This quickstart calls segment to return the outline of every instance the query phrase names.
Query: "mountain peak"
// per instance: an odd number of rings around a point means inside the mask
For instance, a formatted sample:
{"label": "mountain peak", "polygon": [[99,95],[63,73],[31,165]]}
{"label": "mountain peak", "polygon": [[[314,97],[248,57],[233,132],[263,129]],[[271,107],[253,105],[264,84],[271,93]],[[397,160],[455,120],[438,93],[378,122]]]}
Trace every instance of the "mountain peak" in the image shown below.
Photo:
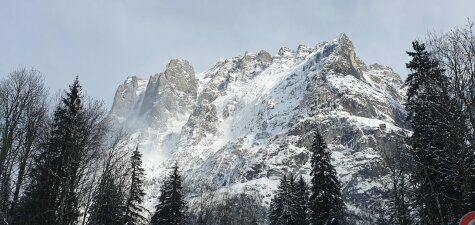
{"label": "mountain peak", "polygon": [[[221,61],[203,73],[203,79],[198,82],[189,61],[181,59],[170,60],[163,72],[151,77],[144,91],[140,92],[132,86],[118,89],[119,104],[114,107],[123,111],[141,112],[137,113],[122,114],[123,120],[136,124],[137,132],[134,141],[140,143],[144,156],[144,163],[152,190],[161,184],[156,182],[169,162],[178,161],[185,172],[183,180],[190,185],[190,190],[198,190],[195,186],[205,182],[218,195],[224,188],[232,194],[240,193],[244,188],[257,191],[253,197],[261,199],[266,208],[283,170],[305,177],[309,170],[309,152],[305,147],[312,141],[311,130],[320,129],[328,142],[338,174],[345,188],[342,193],[347,197],[345,203],[353,207],[352,213],[371,219],[376,199],[370,199],[373,192],[385,192],[378,181],[385,179],[379,153],[391,151],[404,144],[405,131],[400,122],[404,120],[403,95],[395,73],[387,68],[377,65],[367,67],[356,56],[352,42],[344,33],[331,41],[318,44],[316,48],[299,45],[295,51],[283,46],[275,57],[264,51],[260,51],[256,54],[249,53]],[[189,198],[193,201],[193,192]],[[385,129],[380,128],[383,123]]]}
{"label": "mountain peak", "polygon": [[297,53],[299,57],[303,57],[309,54],[313,51],[313,49],[305,45],[301,44],[300,44],[297,49]]}
{"label": "mountain peak", "polygon": [[146,85],[148,81],[144,79],[140,78],[136,76],[128,76],[124,83],[119,86],[114,97],[113,105],[111,109],[111,113],[118,117],[127,117],[132,112],[135,105],[139,98],[141,93],[145,90]]}
{"label": "mountain peak", "polygon": [[286,47],[281,47],[278,52],[278,55],[281,56],[287,55],[289,54],[293,54],[293,52],[290,48]]}
{"label": "mountain peak", "polygon": [[182,74],[183,72],[187,74],[192,74],[194,77],[194,70],[190,63],[186,60],[182,59],[173,59],[166,65],[165,74],[173,73],[171,74]]}
{"label": "mountain peak", "polygon": [[134,75],[132,76],[128,76],[124,82],[123,84],[133,83],[137,83],[140,80],[145,80],[141,78]]}
{"label": "mountain peak", "polygon": [[341,33],[337,39],[339,43],[350,44],[348,45],[353,45],[352,41],[350,39],[346,34],[347,33]]}
{"label": "mountain peak", "polygon": [[265,65],[269,65],[272,61],[273,59],[271,55],[267,51],[261,50],[257,55],[257,59],[263,63]]}
{"label": "mountain peak", "polygon": [[334,44],[336,44],[336,49],[335,47],[333,53],[333,58],[330,64],[330,68],[338,74],[346,76],[347,75],[351,75],[359,79],[363,79],[362,75],[362,71],[366,70],[366,66],[363,61],[360,60],[356,55],[353,43],[345,33],[342,33],[338,38],[333,41]]}

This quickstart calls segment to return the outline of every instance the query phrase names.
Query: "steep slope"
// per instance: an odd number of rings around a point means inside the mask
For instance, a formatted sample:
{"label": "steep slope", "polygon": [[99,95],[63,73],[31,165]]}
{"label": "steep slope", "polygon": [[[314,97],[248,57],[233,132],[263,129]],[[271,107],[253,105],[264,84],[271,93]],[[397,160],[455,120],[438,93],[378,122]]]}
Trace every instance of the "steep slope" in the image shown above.
{"label": "steep slope", "polygon": [[159,166],[175,148],[175,143],[180,133],[182,127],[186,122],[195,105],[198,86],[193,67],[185,60],[181,60],[176,59],[170,61],[166,66],[165,71],[161,73],[153,75],[147,80],[134,77],[129,77],[118,89],[115,94],[113,106],[110,112],[110,117],[118,124],[125,127],[130,131],[131,137],[130,147],[140,144],[141,148],[144,149],[144,162],[148,170],[147,176],[152,178],[156,175],[150,171]]}
{"label": "steep slope", "polygon": [[[366,66],[355,54],[353,45],[345,34],[334,40],[319,44],[313,48],[300,45],[296,51],[282,47],[275,57],[264,51],[224,60],[202,74],[203,77],[197,85],[197,92],[187,91],[178,93],[170,92],[174,97],[164,98],[158,94],[148,92],[151,81],[142,95],[152,97],[154,101],[137,100],[119,104],[113,103],[121,107],[111,109],[112,115],[122,119],[121,109],[130,109],[122,105],[132,104],[136,108],[153,108],[148,117],[141,116],[142,111],[121,121],[137,127],[133,139],[142,145],[147,156],[150,182],[149,192],[151,197],[155,195],[160,176],[170,163],[177,161],[182,168],[187,186],[194,190],[203,185],[210,186],[213,191],[251,192],[264,200],[265,207],[283,172],[309,175],[309,153],[305,147],[311,142],[313,131],[320,129],[329,145],[338,174],[342,182],[345,201],[356,220],[370,222],[375,219],[374,212],[380,207],[384,193],[382,182],[387,173],[382,161],[382,154],[393,151],[404,145],[404,138],[408,132],[404,127],[404,111],[401,105],[403,93],[401,79],[391,69],[380,65]],[[180,105],[182,110],[172,112],[186,112],[177,117],[172,113],[163,113],[160,108],[171,103]],[[184,79],[176,79],[170,89],[186,84],[195,85],[194,77],[183,75]],[[138,89],[133,85],[129,85],[128,93]],[[175,125],[162,127],[170,119]],[[191,204],[196,193],[190,192]],[[154,89],[162,89],[160,82]],[[122,93],[124,88],[120,87],[117,93]],[[184,72],[174,72],[175,76]]]}

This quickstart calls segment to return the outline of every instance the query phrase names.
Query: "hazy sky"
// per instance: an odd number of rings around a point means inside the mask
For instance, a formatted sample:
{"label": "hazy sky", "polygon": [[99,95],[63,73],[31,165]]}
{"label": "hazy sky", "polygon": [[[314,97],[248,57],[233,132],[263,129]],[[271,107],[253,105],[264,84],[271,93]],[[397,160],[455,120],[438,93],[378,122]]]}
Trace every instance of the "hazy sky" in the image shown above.
{"label": "hazy sky", "polygon": [[295,49],[300,43],[312,46],[320,42],[336,38],[339,33],[346,33],[355,44],[358,56],[368,63],[378,62],[392,67],[404,77],[407,72],[403,64],[408,60],[404,51],[409,49],[411,40],[423,38],[428,31],[447,32],[451,27],[464,25],[467,18],[475,19],[475,0],[341,0],[287,1],[267,0],[199,1],[119,0],[80,0],[76,1],[0,0],[0,77],[4,77],[11,71],[20,67],[34,67],[43,73],[52,92],[65,88],[77,74],[89,95],[103,99],[110,105],[117,86],[131,75],[147,77],[163,70],[167,62],[174,57],[188,59],[198,73],[215,64],[218,60],[242,54],[246,51],[255,52],[264,49],[274,55],[282,45]]}

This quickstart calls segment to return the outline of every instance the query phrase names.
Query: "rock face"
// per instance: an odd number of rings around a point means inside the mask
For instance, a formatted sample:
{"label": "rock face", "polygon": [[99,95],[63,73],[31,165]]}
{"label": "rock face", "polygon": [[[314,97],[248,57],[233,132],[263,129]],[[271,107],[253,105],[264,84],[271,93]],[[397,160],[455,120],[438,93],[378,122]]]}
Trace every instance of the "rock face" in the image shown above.
{"label": "rock face", "polygon": [[150,77],[139,111],[139,115],[144,117],[145,121],[154,123],[154,125],[160,125],[166,123],[168,118],[173,117],[175,113],[187,112],[191,110],[197,94],[197,82],[195,78],[195,74],[193,69],[187,61],[175,59],[168,63],[164,72]]}
{"label": "rock face", "polygon": [[[187,60],[173,59],[166,66],[165,71],[151,76],[148,80],[141,79],[136,77],[129,77],[117,90],[110,116],[116,123],[129,129],[131,134],[132,144],[140,144],[142,148],[148,150],[144,152],[146,166],[152,171],[162,163],[175,148],[176,140],[179,135],[189,116],[195,107],[197,95],[198,81],[195,77],[194,70]],[[151,177],[157,176],[152,172],[146,174]]]}
{"label": "rock face", "polygon": [[[131,139],[141,145],[144,152],[148,170],[150,199],[154,199],[161,174],[176,160],[182,168],[186,184],[190,190],[197,190],[200,185],[210,186],[213,191],[227,190],[234,193],[250,190],[264,202],[266,208],[282,174],[290,172],[309,178],[309,152],[306,148],[312,140],[314,131],[319,128],[332,151],[333,162],[343,185],[343,196],[356,224],[373,223],[376,218],[375,212],[384,200],[385,189],[382,183],[387,177],[388,172],[383,164],[382,155],[402,147],[409,131],[405,129],[402,101],[404,94],[401,78],[389,68],[376,64],[367,66],[356,56],[352,42],[344,34],[334,40],[319,44],[314,48],[301,45],[295,51],[282,47],[275,57],[264,51],[254,54],[249,53],[219,62],[213,67],[202,74],[203,78],[197,81],[190,65],[186,61],[172,60],[163,73],[151,77],[145,91],[130,97],[118,93],[128,93],[141,89],[128,82],[119,87],[111,114],[123,123],[137,128]],[[196,193],[189,192],[191,205]]]}
{"label": "rock face", "polygon": [[141,122],[139,129],[150,126],[162,128],[166,130],[168,123],[173,121],[173,119],[181,114],[187,115],[193,109],[197,94],[197,80],[193,69],[189,62],[185,60],[174,59],[167,64],[164,72],[151,76],[147,81],[134,76],[127,79],[124,84],[119,86],[115,96],[113,106],[111,110],[111,116],[118,118],[124,118],[121,120],[133,120],[134,123]]}
{"label": "rock face", "polygon": [[122,120],[131,117],[134,110],[146,87],[147,80],[142,79],[135,76],[131,76],[133,77],[128,77],[126,81],[121,85],[117,89],[114,99],[113,105],[111,110],[111,114]]}

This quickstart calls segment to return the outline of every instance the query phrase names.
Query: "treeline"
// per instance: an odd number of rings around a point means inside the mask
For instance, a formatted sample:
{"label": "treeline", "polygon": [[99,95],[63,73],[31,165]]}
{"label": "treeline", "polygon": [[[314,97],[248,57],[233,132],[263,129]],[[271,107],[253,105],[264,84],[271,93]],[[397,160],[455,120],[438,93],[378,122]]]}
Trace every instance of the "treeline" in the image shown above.
{"label": "treeline", "polygon": [[301,175],[297,182],[291,173],[288,178],[285,174],[281,180],[279,187],[272,200],[270,205],[269,220],[269,225],[329,225],[346,224],[345,217],[345,207],[341,195],[341,186],[334,168],[331,162],[331,153],[318,130],[315,135],[313,143],[310,149],[311,155],[310,159],[311,165],[311,186],[309,187]]}
{"label": "treeline", "polygon": [[409,148],[396,151],[386,156],[386,160],[390,169],[390,182],[388,186],[390,190],[389,212],[379,220],[379,224],[397,224],[401,225],[416,224],[430,225],[437,224],[458,224],[463,215],[475,209],[475,94],[475,38],[473,34],[473,24],[469,22],[465,28],[457,28],[446,34],[440,35],[430,34],[425,44],[418,41],[412,43],[413,50],[406,53],[412,58],[406,67],[411,71],[405,82],[407,89],[406,106],[407,120],[413,132],[409,139]]}
{"label": "treeline", "polygon": [[83,96],[81,86],[77,77],[66,92],[64,92],[55,104],[54,109],[50,112],[50,100],[40,73],[33,69],[22,69],[13,72],[0,82],[0,192],[0,224],[34,225],[111,224],[145,224],[144,209],[142,205],[144,195],[143,186],[144,173],[141,163],[141,156],[139,150],[129,151],[124,147],[126,134],[121,131],[111,131],[106,112],[101,102]]}
{"label": "treeline", "polygon": [[[41,76],[36,70],[21,69],[12,73],[0,83],[0,93],[2,97],[2,140],[1,224],[34,225],[69,225],[78,224],[87,225],[140,224],[163,225],[193,224],[212,225],[236,225],[245,224],[256,225],[266,223],[267,214],[260,199],[251,193],[231,194],[222,193],[214,199],[214,192],[209,190],[195,198],[199,200],[195,210],[188,210],[188,204],[185,200],[186,191],[183,186],[181,176],[177,164],[173,168],[162,184],[154,213],[143,208],[144,195],[144,171],[140,152],[138,146],[133,152],[127,149],[126,133],[119,131],[112,131],[105,112],[101,103],[84,96],[78,78],[70,85],[69,89],[62,94],[51,113],[49,109],[49,98]],[[330,153],[318,131],[311,149],[312,157],[311,186],[308,186],[301,176],[296,182],[294,176],[284,177],[271,204],[269,220],[271,225],[324,224],[330,221],[343,221],[344,205],[341,199],[340,185],[331,162]]]}
{"label": "treeline", "polygon": [[280,225],[305,225],[316,224],[329,225],[346,224],[346,210],[341,195],[341,186],[334,168],[331,162],[331,153],[319,132],[317,131],[312,145],[309,149],[311,153],[311,186],[308,185],[301,175],[296,182],[294,175],[283,175],[281,182],[270,204],[270,208],[267,213],[257,194],[244,192],[239,194],[218,193],[214,192],[201,193],[195,197],[195,210],[188,210],[188,203],[184,201],[186,192],[182,184],[182,180],[177,165],[173,167],[172,171],[161,187],[157,207],[150,221],[150,225],[176,225],[187,224],[210,225],[257,225],[261,224]]}
{"label": "treeline", "polygon": [[266,212],[261,210],[262,204],[252,196],[244,193],[237,195],[223,195],[224,199],[212,199],[207,195],[205,203],[203,193],[197,214],[188,209],[178,166],[173,167],[169,176],[165,178],[161,187],[155,211],[150,212],[143,207],[144,196],[144,170],[142,166],[142,156],[138,148],[132,151],[128,150],[127,133],[122,130],[112,130],[102,103],[84,96],[77,77],[56,103],[54,109],[50,113],[50,100],[41,75],[37,70],[22,69],[13,72],[0,82],[1,117],[0,124],[1,140],[0,225],[115,225],[120,224],[129,225],[222,224],[230,225],[247,224],[261,224]]}

